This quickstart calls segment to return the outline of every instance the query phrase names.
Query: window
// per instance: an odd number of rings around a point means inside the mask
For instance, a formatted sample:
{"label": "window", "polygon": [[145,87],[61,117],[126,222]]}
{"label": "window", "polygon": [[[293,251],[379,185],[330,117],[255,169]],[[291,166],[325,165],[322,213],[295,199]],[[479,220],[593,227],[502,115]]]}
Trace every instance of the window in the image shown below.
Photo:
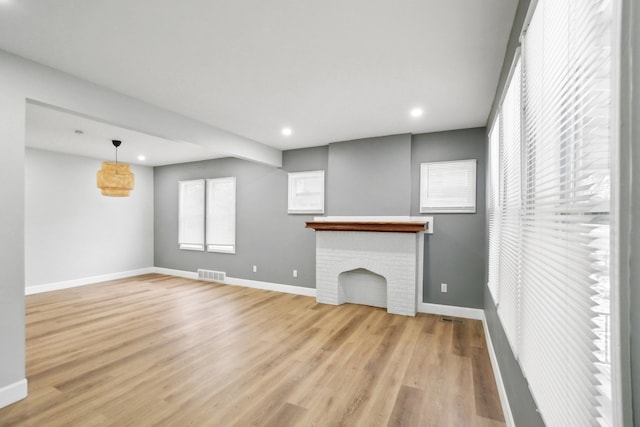
{"label": "window", "polygon": [[421,163],[420,190],[420,213],[476,213],[476,159],[467,160],[425,163]]}
{"label": "window", "polygon": [[235,177],[215,179],[202,179],[179,182],[179,249],[204,251],[206,241],[206,250],[212,252],[235,253],[236,248],[235,237],[236,181]]}
{"label": "window", "polygon": [[538,3],[524,39],[525,125],[524,194],[522,241],[522,333],[521,364],[547,425],[613,425],[610,333],[609,326],[611,274],[609,270],[610,250],[610,152],[612,148],[609,119],[611,76],[611,1],[565,1],[545,0]]}
{"label": "window", "polygon": [[180,249],[204,251],[204,237],[205,223],[204,219],[205,197],[205,182],[202,178],[197,180],[183,181],[179,181],[179,213],[178,240]]}
{"label": "window", "polygon": [[500,236],[500,208],[499,199],[500,189],[499,185],[500,179],[500,115],[497,116],[491,129],[489,137],[488,181],[487,185],[488,203],[487,211],[489,234],[488,277],[488,287],[495,303],[499,300],[498,272],[499,266]]}
{"label": "window", "polygon": [[206,191],[207,195],[206,204],[206,237],[207,251],[212,252],[235,253],[236,247],[236,177],[226,177],[228,178],[210,179],[206,179]]}
{"label": "window", "polygon": [[324,213],[324,170],[293,173],[289,173],[288,178],[288,214],[320,214]]}
{"label": "window", "polygon": [[611,167],[611,155],[617,145],[610,133],[612,100],[612,1],[538,0],[522,40],[522,56],[517,60],[489,140],[489,287],[496,302],[499,317],[546,425],[550,426],[621,425],[619,404],[612,399],[619,388],[618,370],[612,353],[617,337],[612,331],[612,300],[617,284],[615,271],[610,268],[616,225],[612,212],[610,183],[616,179]]}
{"label": "window", "polygon": [[518,333],[520,324],[519,311],[520,297],[521,225],[521,77],[521,61],[517,59],[502,103],[500,127],[500,155],[501,163],[499,193],[499,213],[500,235],[499,254],[500,260],[499,271],[500,289],[498,301],[498,315],[503,323],[504,329],[513,350],[517,356],[519,347],[518,343],[519,337]]}

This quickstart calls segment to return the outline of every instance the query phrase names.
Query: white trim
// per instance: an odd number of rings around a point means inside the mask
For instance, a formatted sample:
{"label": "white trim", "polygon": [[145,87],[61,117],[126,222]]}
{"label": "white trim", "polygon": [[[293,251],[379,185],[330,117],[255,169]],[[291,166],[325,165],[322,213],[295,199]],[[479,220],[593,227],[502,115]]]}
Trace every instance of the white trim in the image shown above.
{"label": "white trim", "polygon": [[[226,278],[222,284],[273,291],[292,294],[315,297],[316,295],[316,289],[312,288],[260,281],[237,278],[226,276]],[[197,272],[193,272],[163,268],[159,267],[154,267],[152,272],[159,274],[164,274],[198,280],[198,276]]]}
{"label": "white trim", "polygon": [[340,222],[344,221],[355,222],[405,222],[409,223],[414,222],[428,223],[433,217],[419,216],[322,216],[320,217],[314,217],[314,222]]}
{"label": "white trim", "polygon": [[[198,280],[198,273],[194,272],[157,267],[149,267],[141,269],[90,277],[61,282],[32,286],[25,288],[25,295],[29,295],[58,290],[93,284],[151,273],[161,274]],[[224,284],[267,290],[285,293],[316,297],[316,289],[312,288],[275,283],[236,278],[227,276]]]}
{"label": "white trim", "polygon": [[0,388],[0,409],[14,403],[27,397],[28,391],[28,384],[27,379],[24,379],[8,385],[4,387]]}
{"label": "white trim", "polygon": [[[457,160],[430,162],[420,163],[419,213],[476,213],[477,207],[477,159],[466,159],[464,160]],[[452,194],[457,195],[462,191],[464,194],[462,201],[459,196],[451,196]],[[464,182],[458,181],[461,176]]]}
{"label": "white trim", "polygon": [[178,245],[181,250],[201,251],[204,251],[204,245],[202,244],[194,244],[182,243]]}
{"label": "white trim", "polygon": [[205,247],[206,197],[206,181],[203,179],[178,181],[178,237],[177,242],[180,249],[187,250],[204,251]]}
{"label": "white trim", "polygon": [[[505,99],[508,87],[515,73],[516,67],[518,63],[522,56],[522,47],[518,46],[515,50],[509,70],[505,80],[505,84],[500,94],[499,99],[498,106],[492,122],[490,130],[487,132],[487,136],[489,136],[493,130],[494,125],[497,118],[501,113],[504,100]],[[520,83],[522,82],[522,72],[521,70]],[[499,132],[499,129],[496,130]]]}
{"label": "white trim", "polygon": [[422,313],[442,315],[465,318],[469,319],[482,320],[484,319],[484,310],[480,309],[464,307],[427,303],[418,303],[418,312]]}
{"label": "white trim", "polygon": [[[288,173],[288,214],[323,214],[325,210],[325,170],[313,170],[315,171],[297,172],[292,172]],[[314,200],[313,206],[305,208],[300,206],[298,199],[301,197],[296,193],[296,189],[299,179],[310,179],[318,181],[320,184],[320,194],[318,196],[317,200]]]}
{"label": "white trim", "polygon": [[[234,254],[236,253],[236,243],[237,233],[236,229],[237,219],[237,180],[235,176],[230,177],[214,178],[206,179],[205,204],[205,233],[204,233],[207,252]],[[218,209],[221,205],[218,203],[222,203],[222,209]],[[232,189],[226,188],[228,186],[232,187]]]}
{"label": "white trim", "polygon": [[632,408],[629,379],[624,379],[622,374],[624,349],[623,325],[627,325],[628,319],[628,310],[622,310],[621,296],[629,292],[622,292],[620,277],[621,271],[620,262],[621,244],[622,240],[620,235],[621,225],[621,174],[620,170],[621,158],[621,135],[620,124],[622,120],[621,106],[622,64],[621,60],[622,32],[622,14],[623,10],[621,1],[612,1],[612,14],[611,93],[610,113],[611,167],[611,214],[610,254],[611,264],[610,268],[611,340],[611,357],[612,415],[613,425],[620,426],[631,424],[632,417],[630,408]]}
{"label": "white trim", "polygon": [[198,273],[194,272],[179,270],[165,268],[159,267],[152,267],[153,273],[160,274],[175,276],[180,277],[196,280],[198,280]]}
{"label": "white trim", "polygon": [[490,333],[486,321],[486,319],[483,312],[482,320],[486,343],[496,383],[501,404],[505,419],[506,427],[515,427],[515,423],[508,399],[506,390],[498,363],[496,354],[492,342]]}
{"label": "white trim", "polygon": [[528,7],[522,26],[518,40],[520,44],[521,44],[529,28],[534,13],[536,9],[538,4],[538,0],[531,0]]}
{"label": "white trim", "polygon": [[52,291],[76,287],[125,278],[146,274],[155,273],[154,267],[147,267],[147,268],[107,274],[65,281],[44,284],[25,287],[25,295],[29,295]]}
{"label": "white trim", "polygon": [[316,297],[316,289],[307,287],[288,285],[269,282],[258,281],[245,279],[235,278],[227,276],[224,284],[246,287],[292,294],[314,297]]}
{"label": "white trim", "polygon": [[218,253],[233,254],[237,253],[236,252],[235,246],[236,247],[235,243],[233,244],[224,245],[220,244],[207,244],[207,252]]}

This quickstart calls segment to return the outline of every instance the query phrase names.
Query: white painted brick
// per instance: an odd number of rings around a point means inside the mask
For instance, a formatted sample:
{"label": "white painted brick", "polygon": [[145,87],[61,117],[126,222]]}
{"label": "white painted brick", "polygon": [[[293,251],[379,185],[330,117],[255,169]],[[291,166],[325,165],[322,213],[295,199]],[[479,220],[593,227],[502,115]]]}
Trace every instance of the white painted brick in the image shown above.
{"label": "white painted brick", "polygon": [[339,277],[340,273],[362,268],[384,277],[387,282],[387,310],[391,313],[414,316],[416,312],[417,287],[422,283],[416,283],[422,269],[422,255],[418,244],[422,236],[415,233],[395,233],[316,231],[316,272],[317,302],[337,305],[343,303],[344,292],[340,290]]}

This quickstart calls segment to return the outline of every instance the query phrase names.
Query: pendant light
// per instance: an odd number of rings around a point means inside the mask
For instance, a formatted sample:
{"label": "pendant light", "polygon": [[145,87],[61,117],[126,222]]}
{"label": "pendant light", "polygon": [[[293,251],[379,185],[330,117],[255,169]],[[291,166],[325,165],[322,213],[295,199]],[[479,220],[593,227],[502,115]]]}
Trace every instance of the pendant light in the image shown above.
{"label": "pendant light", "polygon": [[118,149],[122,142],[118,140],[112,140],[116,153],[115,162],[103,162],[101,170],[97,171],[97,185],[102,191],[102,195],[116,197],[128,197],[131,191],[134,187],[134,175],[130,170],[129,164],[118,163],[117,157]]}

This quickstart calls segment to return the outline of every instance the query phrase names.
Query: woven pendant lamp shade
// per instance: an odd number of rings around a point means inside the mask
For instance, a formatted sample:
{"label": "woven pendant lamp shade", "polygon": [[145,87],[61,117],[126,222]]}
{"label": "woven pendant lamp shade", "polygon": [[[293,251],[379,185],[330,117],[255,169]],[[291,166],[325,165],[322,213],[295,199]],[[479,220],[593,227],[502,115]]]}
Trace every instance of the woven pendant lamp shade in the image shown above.
{"label": "woven pendant lamp shade", "polygon": [[131,191],[134,187],[134,175],[130,170],[130,166],[127,164],[119,163],[117,159],[118,149],[122,142],[118,140],[111,140],[116,152],[115,162],[103,162],[101,170],[97,171],[97,187],[101,189],[104,196],[119,197],[128,197]]}
{"label": "woven pendant lamp shade", "polygon": [[97,171],[97,185],[102,191],[102,195],[116,197],[127,197],[130,195],[130,191],[134,188],[135,178],[134,174],[130,170],[130,166],[126,164],[111,162],[103,162],[101,170]]}

